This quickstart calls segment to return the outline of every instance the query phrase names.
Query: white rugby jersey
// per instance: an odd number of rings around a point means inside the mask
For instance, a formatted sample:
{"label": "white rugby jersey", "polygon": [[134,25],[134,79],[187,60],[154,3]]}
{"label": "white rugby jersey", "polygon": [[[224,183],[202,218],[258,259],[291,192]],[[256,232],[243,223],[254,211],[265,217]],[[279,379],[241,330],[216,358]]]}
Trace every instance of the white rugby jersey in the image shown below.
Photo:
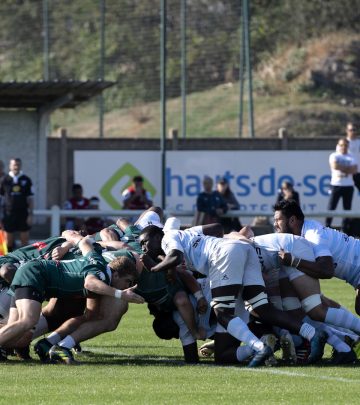
{"label": "white rugby jersey", "polygon": [[162,240],[162,248],[166,255],[172,250],[178,250],[182,252],[188,269],[192,271],[197,271],[202,274],[207,276],[209,273],[210,264],[221,256],[221,247],[225,244],[244,243],[239,241],[231,239],[225,239],[208,236],[203,234],[201,227],[198,226],[182,231],[171,230],[166,232]]}
{"label": "white rugby jersey", "polygon": [[314,244],[315,258],[322,256],[332,256],[335,269],[334,276],[344,280],[348,283],[356,287],[360,284],[360,241],[343,233],[331,228],[327,228],[317,221],[313,220],[305,220],[302,229],[301,235]]}
{"label": "white rugby jersey", "polygon": [[281,265],[278,253],[281,249],[297,257],[307,260],[314,261],[315,259],[312,244],[303,237],[285,233],[272,233],[253,237],[254,246],[260,262],[264,276],[268,288],[276,285],[278,277],[278,273],[282,266]]}
{"label": "white rugby jersey", "polygon": [[[277,253],[281,250],[288,252],[297,257],[307,260],[314,260],[313,244],[308,241],[303,237],[285,233],[272,233],[253,237],[255,249],[262,248],[260,252],[263,252],[262,259],[259,257],[262,267],[280,267]],[[273,253],[276,252],[276,255]]]}

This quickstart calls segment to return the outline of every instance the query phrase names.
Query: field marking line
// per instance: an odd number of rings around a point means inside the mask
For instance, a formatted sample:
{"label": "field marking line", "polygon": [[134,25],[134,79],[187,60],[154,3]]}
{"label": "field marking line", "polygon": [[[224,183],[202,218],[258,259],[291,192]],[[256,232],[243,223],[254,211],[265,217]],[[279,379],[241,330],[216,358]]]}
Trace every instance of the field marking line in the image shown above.
{"label": "field marking line", "polygon": [[[316,380],[323,380],[340,382],[347,383],[358,383],[358,380],[341,377],[323,376],[316,375],[316,376],[300,372],[286,371],[278,369],[274,369],[269,367],[265,368],[251,368],[232,366],[224,366],[223,368],[231,369],[235,369],[241,372],[250,372],[270,374],[277,375],[283,375],[291,377],[299,377],[310,378]],[[122,356],[136,360],[140,357],[121,352],[110,352],[102,349],[98,347],[83,347],[83,350],[86,351],[107,355],[118,356]],[[165,357],[147,357],[143,360],[154,360],[174,362],[175,361]],[[221,366],[217,366],[214,364],[199,364],[200,367],[215,367],[223,367]]]}
{"label": "field marking line", "polygon": [[254,369],[249,368],[243,369],[245,368],[236,368],[239,370],[243,371],[247,371],[261,373],[266,373],[278,375],[283,375],[297,377],[301,377],[310,378],[316,380],[325,380],[341,382],[350,383],[358,383],[358,380],[345,378],[343,377],[322,376],[316,375],[316,376],[304,373],[297,372],[287,371],[276,369],[267,368],[267,369],[254,368]]}

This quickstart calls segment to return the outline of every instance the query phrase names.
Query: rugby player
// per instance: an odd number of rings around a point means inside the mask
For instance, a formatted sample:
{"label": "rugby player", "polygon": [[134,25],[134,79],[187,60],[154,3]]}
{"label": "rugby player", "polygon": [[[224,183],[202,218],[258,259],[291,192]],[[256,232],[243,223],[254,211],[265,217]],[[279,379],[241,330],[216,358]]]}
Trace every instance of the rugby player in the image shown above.
{"label": "rugby player", "polygon": [[248,301],[256,313],[267,322],[286,327],[308,339],[312,344],[312,354],[311,361],[315,361],[322,356],[323,341],[327,335],[317,332],[311,325],[294,320],[285,313],[274,309],[269,306],[259,263],[256,253],[252,246],[245,242],[212,237],[200,232],[199,227],[190,228],[184,231],[169,231],[164,234],[160,228],[149,226],[143,230],[140,236],[140,242],[144,251],[155,257],[165,254],[164,260],[152,268],[151,271],[163,271],[178,265],[185,259],[187,268],[209,277],[212,297],[212,306],[215,312],[220,328],[217,332],[228,334],[245,343],[257,352],[249,364],[249,367],[255,367],[264,363],[266,359],[272,355],[273,351],[256,337],[239,317],[234,315],[235,303],[240,291],[244,300]]}

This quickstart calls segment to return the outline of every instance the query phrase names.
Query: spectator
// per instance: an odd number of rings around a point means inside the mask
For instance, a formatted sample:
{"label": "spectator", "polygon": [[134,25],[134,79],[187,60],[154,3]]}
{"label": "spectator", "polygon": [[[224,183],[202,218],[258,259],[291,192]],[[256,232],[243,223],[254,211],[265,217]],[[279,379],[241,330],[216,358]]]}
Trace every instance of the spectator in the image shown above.
{"label": "spectator", "polygon": [[[1,229],[2,228],[3,218],[3,205],[4,201],[3,200],[3,196],[0,195],[0,251],[0,255],[6,254],[7,252],[6,236],[5,232]],[[0,183],[1,185],[3,179],[6,175],[4,162],[0,159]]]}
{"label": "spectator", "polygon": [[[351,210],[352,200],[354,188],[353,174],[357,173],[357,165],[353,156],[348,153],[348,146],[349,144],[346,138],[340,138],[338,141],[336,151],[329,156],[329,162],[331,170],[330,197],[328,204],[328,210],[335,210],[340,199],[342,198],[344,210]],[[326,220],[326,226],[330,227],[333,219],[329,216]],[[343,221],[343,226],[345,223],[345,218]]]}
{"label": "spectator", "polygon": [[1,183],[3,179],[6,175],[5,169],[5,165],[3,161],[1,159],[0,162],[0,183]]}
{"label": "spectator", "polygon": [[352,154],[354,158],[357,165],[357,170],[358,170],[353,176],[354,183],[358,190],[360,191],[360,172],[359,174],[360,166],[360,140],[357,136],[357,128],[353,123],[349,122],[347,125],[346,130],[346,139],[347,139],[349,143],[349,147],[348,149],[350,154]]}
{"label": "spectator", "polygon": [[152,198],[150,194],[143,186],[143,177],[138,175],[133,178],[133,184],[129,187],[122,193],[123,203],[123,208],[131,210],[144,210],[149,208],[153,205]]}
{"label": "spectator", "polygon": [[[98,232],[102,229],[106,227],[106,222],[103,218],[96,216],[92,217],[90,217],[86,219],[85,224],[86,231],[88,235],[92,235]],[[88,209],[99,210],[99,205],[100,201],[98,197],[94,196],[92,197],[91,197],[89,201],[89,205]]]}
{"label": "spectator", "polygon": [[227,212],[227,205],[218,191],[213,190],[213,180],[209,176],[205,176],[203,180],[203,185],[204,191],[198,195],[196,204],[197,206],[197,211],[195,217],[195,225],[203,225],[218,222],[220,222],[220,216]]}
{"label": "spectator", "polygon": [[[220,194],[225,202],[228,210],[239,210],[240,206],[234,194],[231,190],[228,180],[224,176],[218,180],[217,185],[217,190]],[[227,218],[224,217],[220,218],[220,222],[223,226],[225,234],[233,231],[239,231],[242,227],[238,217],[231,217]]]}
{"label": "spectator", "polygon": [[281,188],[278,193],[276,203],[277,204],[284,200],[294,200],[296,201],[298,205],[300,205],[300,201],[299,194],[294,188],[293,184],[289,181],[283,181],[281,185]]}
{"label": "spectator", "polygon": [[0,187],[0,195],[2,196],[3,208],[3,226],[6,236],[8,251],[14,250],[15,241],[14,232],[20,232],[20,237],[21,247],[29,244],[29,230],[31,229],[33,218],[33,199],[32,182],[30,178],[21,172],[22,162],[20,158],[11,158],[9,164],[9,174],[4,176],[1,180]]}
{"label": "spectator", "polygon": [[[83,190],[82,185],[78,184],[73,184],[72,189],[72,195],[64,204],[64,210],[74,210],[89,209],[89,205],[90,203],[89,199],[83,196]],[[70,217],[66,219],[65,228],[67,230],[83,230],[85,226],[84,218]]]}

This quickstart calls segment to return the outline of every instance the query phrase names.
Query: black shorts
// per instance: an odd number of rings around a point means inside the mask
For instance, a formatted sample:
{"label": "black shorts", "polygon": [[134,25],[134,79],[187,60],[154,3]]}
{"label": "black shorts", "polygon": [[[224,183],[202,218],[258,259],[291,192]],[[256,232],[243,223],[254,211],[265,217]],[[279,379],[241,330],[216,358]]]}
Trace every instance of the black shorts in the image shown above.
{"label": "black shorts", "polygon": [[15,293],[12,297],[10,307],[12,308],[16,307],[15,301],[17,300],[24,299],[28,299],[36,301],[42,303],[44,299],[42,295],[39,291],[32,287],[19,287],[15,289]]}
{"label": "black shorts", "polygon": [[24,232],[29,231],[31,227],[27,224],[27,219],[28,215],[27,212],[24,216],[24,214],[16,214],[4,215],[3,222],[4,230],[7,232],[11,233],[19,231],[20,232]]}

